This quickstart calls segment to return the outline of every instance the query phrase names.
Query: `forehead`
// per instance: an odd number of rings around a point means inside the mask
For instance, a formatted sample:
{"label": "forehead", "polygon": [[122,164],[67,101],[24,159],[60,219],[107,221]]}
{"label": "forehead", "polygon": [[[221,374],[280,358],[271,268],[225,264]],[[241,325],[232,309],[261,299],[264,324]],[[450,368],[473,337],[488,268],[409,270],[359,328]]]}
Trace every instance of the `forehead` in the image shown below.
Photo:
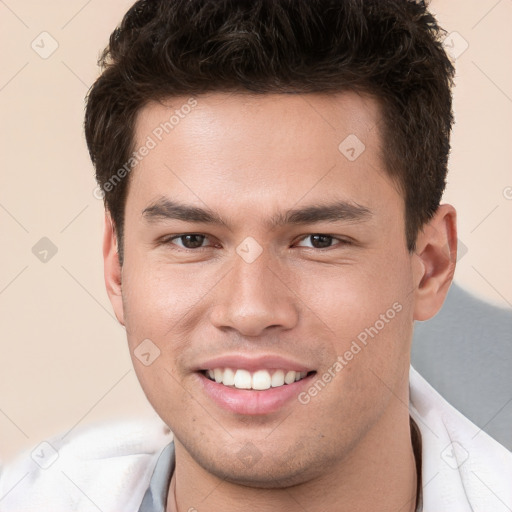
{"label": "forehead", "polygon": [[132,172],[130,188],[141,201],[151,202],[166,193],[175,199],[198,205],[258,211],[260,207],[275,211],[281,206],[290,206],[306,198],[313,202],[323,199],[339,199],[367,204],[387,200],[395,189],[385,170],[381,152],[381,137],[379,129],[381,114],[378,102],[370,96],[348,92],[334,94],[272,94],[256,95],[236,93],[214,93],[193,97],[176,97],[162,103],[149,103],[139,113],[135,124],[134,147],[139,154],[145,146],[149,147]]}
{"label": "forehead", "polygon": [[139,145],[144,142],[144,137],[151,135],[161,143],[163,138],[170,142],[168,135],[179,133],[192,133],[207,140],[220,136],[229,135],[230,140],[243,140],[247,143],[249,138],[253,138],[255,143],[266,144],[275,147],[281,145],[281,152],[285,151],[290,142],[287,135],[306,136],[310,143],[304,147],[305,151],[316,145],[328,135],[333,140],[324,140],[325,143],[341,142],[340,136],[350,134],[357,135],[371,143],[376,134],[378,139],[378,126],[381,118],[380,105],[376,99],[368,95],[348,91],[343,93],[329,94],[284,94],[212,93],[191,97],[181,96],[172,98],[162,102],[150,102],[139,111],[135,126],[135,144]]}

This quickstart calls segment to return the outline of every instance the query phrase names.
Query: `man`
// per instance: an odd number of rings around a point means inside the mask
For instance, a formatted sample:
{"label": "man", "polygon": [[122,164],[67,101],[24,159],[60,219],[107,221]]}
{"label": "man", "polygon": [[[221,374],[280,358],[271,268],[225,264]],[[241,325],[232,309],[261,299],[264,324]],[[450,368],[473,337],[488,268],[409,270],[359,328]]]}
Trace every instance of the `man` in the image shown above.
{"label": "man", "polygon": [[25,463],[6,472],[1,483],[2,496],[22,478],[26,479],[3,501],[6,510],[261,511],[503,511],[512,509],[511,454],[454,410],[409,366],[413,321],[430,319],[440,309],[452,281],[456,258],[456,214],[452,205],[439,205],[445,183],[452,117],[450,88],[454,70],[441,45],[442,32],[421,1],[257,0],[137,1],[113,35],[102,60],[105,70],[89,92],[85,125],[88,145],[106,208],[104,251],[106,287],[117,318],[125,328],[134,366],[147,398],[174,435],[174,442],[160,427],[122,426],[85,433],[56,448],[60,458],[47,470]]}

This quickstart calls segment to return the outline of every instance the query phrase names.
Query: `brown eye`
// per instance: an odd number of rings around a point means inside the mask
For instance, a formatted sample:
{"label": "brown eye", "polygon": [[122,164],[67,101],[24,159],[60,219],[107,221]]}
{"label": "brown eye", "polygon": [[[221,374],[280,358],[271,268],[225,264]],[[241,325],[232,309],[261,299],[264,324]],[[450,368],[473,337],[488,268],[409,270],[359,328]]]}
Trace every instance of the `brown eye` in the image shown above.
{"label": "brown eye", "polygon": [[[197,234],[189,234],[185,235],[181,235],[174,238],[171,240],[176,244],[181,247],[188,249],[194,249],[202,247],[206,237],[205,235]],[[181,243],[175,243],[180,240]]]}
{"label": "brown eye", "polygon": [[311,235],[311,242],[314,248],[322,248],[329,247],[332,245],[333,241],[333,237],[332,237],[328,235],[318,234],[314,234],[316,235]]}
{"label": "brown eye", "polygon": [[[317,249],[321,249],[330,247],[337,244],[335,244],[336,239],[332,236],[324,234],[312,234],[308,235],[301,240],[298,245],[304,247],[311,247]],[[309,243],[305,242],[309,239]]]}

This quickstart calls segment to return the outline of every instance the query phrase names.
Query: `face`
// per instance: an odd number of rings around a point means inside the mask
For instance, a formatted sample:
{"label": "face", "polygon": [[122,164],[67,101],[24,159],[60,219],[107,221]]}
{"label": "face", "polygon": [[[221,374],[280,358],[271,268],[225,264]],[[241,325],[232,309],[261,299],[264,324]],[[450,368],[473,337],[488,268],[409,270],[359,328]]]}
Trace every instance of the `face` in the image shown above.
{"label": "face", "polygon": [[177,456],[229,481],[269,487],[311,479],[348,458],[369,439],[389,430],[394,418],[404,414],[416,288],[424,265],[406,249],[403,197],[385,172],[382,156],[379,106],[373,99],[353,93],[334,95],[237,95],[220,93],[150,104],[141,111],[136,124],[136,148],[151,147],[132,171],[126,203],[123,266],[119,276],[120,287],[110,293],[118,318],[125,325],[134,367],[149,401],[175,434]]}

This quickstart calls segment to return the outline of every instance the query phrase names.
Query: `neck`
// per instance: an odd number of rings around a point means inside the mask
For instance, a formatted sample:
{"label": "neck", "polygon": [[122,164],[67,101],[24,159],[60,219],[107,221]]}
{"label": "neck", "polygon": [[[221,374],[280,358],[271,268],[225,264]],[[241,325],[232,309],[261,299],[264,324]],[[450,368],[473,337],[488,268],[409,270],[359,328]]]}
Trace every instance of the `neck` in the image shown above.
{"label": "neck", "polygon": [[[171,488],[175,493],[177,512],[206,509],[212,512],[237,512],[245,503],[250,509],[265,512],[278,510],[285,512],[296,512],[298,507],[313,512],[355,512],[373,510],[381,512],[413,512],[416,508],[417,475],[415,458],[411,440],[411,430],[408,412],[397,399],[395,409],[388,412],[357,444],[348,455],[333,466],[325,469],[320,475],[303,483],[289,487],[274,489],[252,488],[223,480],[208,472],[193,460],[176,438],[176,470]],[[174,512],[173,493],[169,493],[168,512]]]}

